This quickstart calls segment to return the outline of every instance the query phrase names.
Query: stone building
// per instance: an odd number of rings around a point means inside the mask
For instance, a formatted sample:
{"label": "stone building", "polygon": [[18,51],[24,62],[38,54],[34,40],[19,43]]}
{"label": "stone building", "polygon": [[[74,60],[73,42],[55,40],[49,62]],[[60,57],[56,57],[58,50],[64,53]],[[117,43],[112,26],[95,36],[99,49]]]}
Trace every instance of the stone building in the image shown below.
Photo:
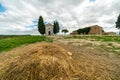
{"label": "stone building", "polygon": [[113,32],[105,32],[104,35],[116,36],[115,35],[117,34]]}
{"label": "stone building", "polygon": [[[95,25],[88,27],[89,29],[89,31],[87,35],[90,35],[88,34],[93,35],[116,35],[116,33],[112,32],[104,32],[103,28],[97,25]],[[69,34],[74,35],[78,35],[80,33],[76,32],[79,30],[76,30],[71,33]],[[84,30],[85,28],[81,29],[84,31],[83,33],[85,33],[85,31]]]}
{"label": "stone building", "polygon": [[92,25],[94,26],[90,26],[90,30],[88,34],[95,35],[102,35],[104,31],[103,32],[103,28],[97,25]]}
{"label": "stone building", "polygon": [[79,33],[76,31],[78,30],[74,31],[71,33],[69,34],[72,35],[77,35]]}
{"label": "stone building", "polygon": [[[82,31],[81,35],[82,34],[86,33],[92,35],[102,35],[104,33],[103,28],[97,25],[95,25],[81,29]],[[72,32],[71,35],[75,35],[80,34],[76,31],[78,30],[76,30]],[[86,32],[85,28],[86,29],[88,28],[90,30],[87,30],[89,32]],[[84,32],[83,33],[83,31],[84,31]]]}
{"label": "stone building", "polygon": [[53,25],[49,23],[50,24],[46,24],[45,27],[45,35],[54,35],[53,26]]}

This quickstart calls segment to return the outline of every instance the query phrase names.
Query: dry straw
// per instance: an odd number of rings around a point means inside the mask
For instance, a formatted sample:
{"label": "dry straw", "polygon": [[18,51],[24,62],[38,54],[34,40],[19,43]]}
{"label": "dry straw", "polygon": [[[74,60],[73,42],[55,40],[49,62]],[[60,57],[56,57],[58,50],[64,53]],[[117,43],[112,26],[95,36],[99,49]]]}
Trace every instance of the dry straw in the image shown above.
{"label": "dry straw", "polygon": [[56,45],[52,44],[42,44],[36,48],[33,48],[25,53],[18,59],[12,62],[9,67],[6,71],[6,73],[2,76],[2,80],[69,80],[73,77],[72,76],[76,71],[75,65],[71,57],[68,53],[67,51],[60,47]]}

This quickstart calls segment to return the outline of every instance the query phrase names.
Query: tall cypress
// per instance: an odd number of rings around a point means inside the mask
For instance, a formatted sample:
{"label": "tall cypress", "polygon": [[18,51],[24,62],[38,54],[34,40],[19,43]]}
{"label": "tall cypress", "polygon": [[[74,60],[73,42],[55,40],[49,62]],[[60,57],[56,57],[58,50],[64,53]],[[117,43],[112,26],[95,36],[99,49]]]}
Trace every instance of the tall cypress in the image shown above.
{"label": "tall cypress", "polygon": [[45,26],[44,21],[42,17],[43,16],[40,16],[38,22],[38,28],[39,34],[40,32],[43,36],[45,33]]}
{"label": "tall cypress", "polygon": [[59,28],[60,30],[59,24],[58,20],[57,22],[56,20],[56,33],[59,33]]}
{"label": "tall cypress", "polygon": [[56,33],[56,22],[54,21],[53,29],[54,33],[55,35]]}
{"label": "tall cypress", "polygon": [[54,33],[54,34],[58,33],[60,28],[59,27],[59,23],[56,21],[54,21],[54,31],[53,29]]}
{"label": "tall cypress", "polygon": [[120,13],[119,15],[116,22],[116,28],[119,29],[119,36],[120,34]]}

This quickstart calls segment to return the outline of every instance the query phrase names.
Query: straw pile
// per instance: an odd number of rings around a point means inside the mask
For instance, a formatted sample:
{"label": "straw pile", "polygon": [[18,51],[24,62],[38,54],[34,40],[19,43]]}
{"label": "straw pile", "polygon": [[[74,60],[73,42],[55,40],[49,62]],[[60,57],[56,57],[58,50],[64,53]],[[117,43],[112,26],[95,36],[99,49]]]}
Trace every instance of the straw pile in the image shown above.
{"label": "straw pile", "polygon": [[36,47],[38,48],[32,48],[30,49],[26,52],[19,58],[11,63],[7,70],[6,69],[6,73],[2,76],[2,80],[67,80],[71,79],[73,74],[74,74],[76,70],[75,69],[75,65],[71,57],[68,53],[67,51],[60,47],[56,45],[52,44],[45,44],[45,43],[38,46]]}
{"label": "straw pile", "polygon": [[[64,44],[63,48],[59,46],[54,44],[46,43],[38,43],[31,45],[21,49],[21,56],[11,60],[11,63],[6,66],[5,71],[1,72],[4,74],[0,75],[0,80],[118,80],[120,79],[119,75],[120,71],[119,73],[120,66],[112,60],[110,58],[106,57],[100,53],[101,55],[94,54],[97,52],[97,53],[100,51],[94,51],[96,50],[90,51],[85,49],[87,48],[82,48],[70,46],[65,46]],[[64,49],[66,47],[70,49],[68,51]]]}

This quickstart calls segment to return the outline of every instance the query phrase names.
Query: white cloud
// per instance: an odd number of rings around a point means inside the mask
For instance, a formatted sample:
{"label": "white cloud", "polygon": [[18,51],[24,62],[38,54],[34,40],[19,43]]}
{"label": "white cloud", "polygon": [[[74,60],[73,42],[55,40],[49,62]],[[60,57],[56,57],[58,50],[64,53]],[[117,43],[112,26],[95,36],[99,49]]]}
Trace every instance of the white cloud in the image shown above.
{"label": "white cloud", "polygon": [[38,19],[40,15],[42,15],[45,21],[49,21],[52,22],[53,20],[57,20],[60,22],[61,28],[62,29],[66,28],[70,30],[70,32],[76,29],[97,24],[101,26],[106,30],[104,31],[117,31],[117,29],[115,29],[115,22],[118,15],[120,11],[120,4],[119,6],[120,0],[107,0],[105,1],[101,0],[97,0],[93,3],[94,2],[90,3],[89,0],[0,0],[0,3],[6,8],[6,12],[2,13],[2,15],[0,15],[0,34],[34,34],[38,33],[37,30],[37,26],[32,28],[33,27],[27,27],[25,26],[33,25],[33,20],[37,20]]}

